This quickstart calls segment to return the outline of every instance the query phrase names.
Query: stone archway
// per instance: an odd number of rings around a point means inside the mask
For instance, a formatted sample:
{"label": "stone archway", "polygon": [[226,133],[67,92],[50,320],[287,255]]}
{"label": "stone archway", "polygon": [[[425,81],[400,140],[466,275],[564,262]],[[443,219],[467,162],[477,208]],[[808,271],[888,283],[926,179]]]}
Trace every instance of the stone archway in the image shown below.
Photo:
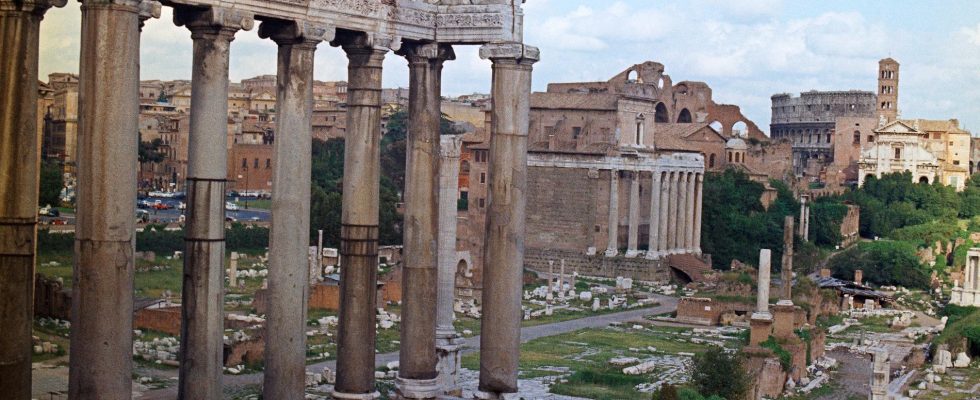
{"label": "stone archway", "polygon": [[661,102],[656,105],[655,112],[655,123],[666,123],[670,122],[669,113],[666,106]]}
{"label": "stone archway", "polygon": [[690,123],[694,120],[692,120],[692,116],[689,110],[685,108],[683,109],[682,109],[678,116],[677,122],[680,123]]}

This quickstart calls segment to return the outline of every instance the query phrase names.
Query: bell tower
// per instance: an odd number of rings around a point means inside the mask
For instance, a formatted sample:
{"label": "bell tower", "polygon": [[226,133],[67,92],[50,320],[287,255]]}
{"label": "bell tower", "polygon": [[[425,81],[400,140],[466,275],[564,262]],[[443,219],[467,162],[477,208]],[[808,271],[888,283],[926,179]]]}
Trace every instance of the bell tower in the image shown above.
{"label": "bell tower", "polygon": [[896,120],[898,116],[898,96],[899,74],[899,63],[890,57],[879,61],[879,66],[877,96],[877,100],[878,114],[879,118],[883,117],[888,122]]}

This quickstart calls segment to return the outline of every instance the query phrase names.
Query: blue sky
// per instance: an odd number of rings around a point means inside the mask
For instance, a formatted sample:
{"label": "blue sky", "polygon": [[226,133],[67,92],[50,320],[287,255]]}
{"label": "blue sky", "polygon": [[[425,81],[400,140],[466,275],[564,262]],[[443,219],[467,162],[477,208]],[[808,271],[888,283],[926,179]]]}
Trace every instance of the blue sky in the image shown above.
{"label": "blue sky", "polygon": [[[804,1],[763,0],[749,1],[715,0],[668,1],[634,0],[528,0],[525,6],[525,41],[542,49],[542,61],[535,66],[534,90],[544,90],[548,82],[592,81],[608,79],[629,66],[649,60],[662,62],[674,81],[690,80],[705,81],[712,87],[715,102],[740,105],[749,118],[768,131],[770,95],[782,92],[796,93],[807,90],[874,90],[877,60],[891,56],[902,64],[899,105],[903,118],[959,119],[962,125],[980,136],[980,1]],[[148,21],[142,36],[142,79],[186,79],[190,77],[191,43],[187,29],[174,26],[169,8],[159,20]],[[70,2],[66,8],[50,10],[42,24],[40,72],[78,71],[79,2]],[[457,60],[445,65],[443,92],[448,95],[489,91],[490,64],[478,58],[474,47],[457,47]],[[275,72],[275,44],[258,38],[254,31],[239,33],[232,47],[232,80]],[[340,50],[322,44],[317,51],[316,79],[344,80],[347,61]],[[384,86],[407,86],[408,70],[403,59],[390,54],[385,63]]]}

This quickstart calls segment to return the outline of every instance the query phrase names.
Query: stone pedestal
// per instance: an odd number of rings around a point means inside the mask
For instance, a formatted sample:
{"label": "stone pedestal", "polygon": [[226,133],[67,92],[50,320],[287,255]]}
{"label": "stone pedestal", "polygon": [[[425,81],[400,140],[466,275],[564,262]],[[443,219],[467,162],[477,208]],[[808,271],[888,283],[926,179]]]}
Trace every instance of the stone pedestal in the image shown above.
{"label": "stone pedestal", "polygon": [[436,343],[436,349],[439,360],[437,366],[439,373],[438,382],[442,394],[453,396],[462,396],[462,389],[458,380],[458,372],[461,367],[461,351],[466,341],[460,336],[454,334],[451,336],[437,336]]}
{"label": "stone pedestal", "polygon": [[888,361],[888,352],[883,349],[879,349],[874,352],[873,361],[873,369],[870,384],[871,387],[870,400],[889,400],[887,388],[890,380],[890,365]]}
{"label": "stone pedestal", "polygon": [[750,321],[750,345],[756,346],[767,340],[772,333],[773,320],[773,316],[767,312],[764,313],[760,312],[752,314]]}
{"label": "stone pedestal", "polygon": [[772,312],[774,321],[773,324],[773,334],[776,338],[783,339],[795,338],[794,328],[795,314],[795,307],[791,304],[787,304],[780,302],[770,308]]}

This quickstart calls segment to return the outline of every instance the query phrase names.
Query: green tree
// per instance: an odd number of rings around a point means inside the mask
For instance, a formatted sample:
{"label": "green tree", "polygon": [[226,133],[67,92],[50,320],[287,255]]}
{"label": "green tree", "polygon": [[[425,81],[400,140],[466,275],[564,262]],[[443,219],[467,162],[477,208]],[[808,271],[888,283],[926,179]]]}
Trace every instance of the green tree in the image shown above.
{"label": "green tree", "polygon": [[834,276],[841,279],[849,280],[853,279],[854,273],[858,269],[862,270],[865,281],[881,285],[894,285],[912,288],[928,289],[929,278],[925,268],[921,264],[916,254],[916,246],[910,243],[898,241],[881,240],[879,241],[862,243],[837,254],[828,261],[828,268],[832,270]]}
{"label": "green tree", "polygon": [[691,374],[691,383],[702,396],[716,396],[730,400],[745,399],[749,387],[749,378],[738,355],[726,353],[722,347],[716,346],[707,351],[694,356]]}
{"label": "green tree", "polygon": [[57,206],[60,204],[60,193],[64,186],[62,168],[58,163],[49,161],[41,163],[39,187],[39,205],[43,207],[48,205]]}

